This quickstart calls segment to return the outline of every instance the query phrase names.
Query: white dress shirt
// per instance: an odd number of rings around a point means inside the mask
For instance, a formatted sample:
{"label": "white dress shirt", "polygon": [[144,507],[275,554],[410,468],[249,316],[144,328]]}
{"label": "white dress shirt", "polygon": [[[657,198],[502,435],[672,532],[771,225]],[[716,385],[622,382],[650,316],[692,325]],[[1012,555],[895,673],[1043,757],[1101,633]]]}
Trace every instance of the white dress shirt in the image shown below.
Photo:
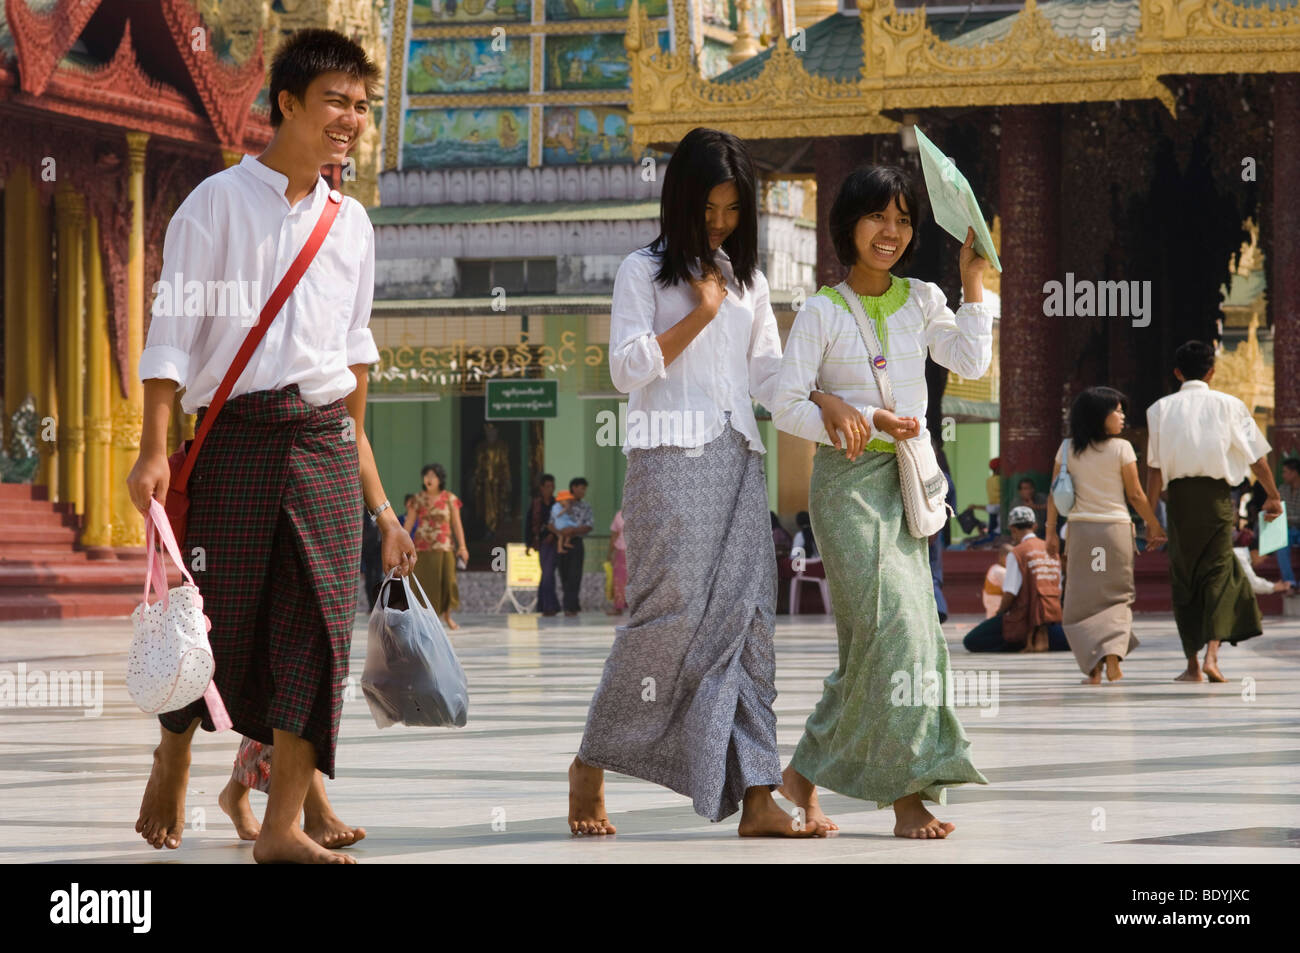
{"label": "white dress shirt", "polygon": [[[787,339],[775,404],[771,405],[773,420],[781,430],[823,444],[832,444],[823,425],[820,410],[809,398],[813,390],[836,395],[863,413],[879,450],[894,442],[892,437],[874,427],[873,414],[884,405],[854,315],[822,290],[808,299],[797,316]],[[908,282],[906,301],[884,320],[886,332],[881,342],[894,397],[896,415],[917,417],[924,433],[928,396],[924,373],[927,350],[936,362],[966,378],[978,379],[987,371],[992,357],[992,323],[997,307],[983,302],[962,304],[954,316],[939,286],[916,279],[894,279]]]}
{"label": "white dress shirt", "polygon": [[[1003,594],[1018,595],[1022,584],[1022,572],[1014,553],[1008,551],[1006,559],[1006,570],[1002,585]],[[1037,538],[1035,533],[1031,531],[1021,538],[1020,542],[1033,538]]]}
{"label": "white dress shirt", "polygon": [[1234,547],[1233,552],[1241,566],[1255,594],[1271,594],[1275,591],[1274,584],[1263,579],[1256,574],[1252,565],[1248,547]]}
{"label": "white dress shirt", "polygon": [[623,452],[660,446],[703,447],[722,433],[729,410],[731,426],[747,438],[750,450],[765,453],[752,407],[753,399],[770,408],[781,366],[781,344],[766,277],[756,269],[749,289],[742,291],[736,282],[729,258],[721,248],[714,255],[727,281],[727,293],[716,316],[667,367],[656,337],[678,323],[698,306],[698,295],[687,282],[663,288],[654,278],[661,259],[646,247],[629,254],[619,268],[613,288],[609,353],[610,375],[616,389],[629,395],[627,434]]}
{"label": "white dress shirt", "polygon": [[[306,242],[328,200],[330,186],[321,178],[314,191],[292,208],[286,196],[287,177],[247,155],[238,165],[205,179],[182,203],[169,225],[146,345],[139,364],[139,379],[171,379],[185,388],[180,405],[187,414],[208,405],[267,299]],[[301,397],[309,404],[322,406],[349,394],[357,384],[350,365],[377,363],[379,355],[369,326],[374,280],[374,244],[372,224],[360,203],[346,196],[326,239],[267,332],[231,392],[231,397],[255,391],[282,389],[297,383]],[[241,300],[237,308],[231,298],[211,289],[233,280]],[[192,288],[195,294],[178,293],[176,287]]]}
{"label": "white dress shirt", "polygon": [[1231,486],[1239,485],[1249,474],[1251,464],[1267,454],[1271,448],[1244,403],[1232,395],[1211,389],[1203,380],[1184,381],[1180,390],[1157,401],[1148,410],[1148,466],[1160,469],[1165,485],[1179,478],[1201,476],[1224,480]]}

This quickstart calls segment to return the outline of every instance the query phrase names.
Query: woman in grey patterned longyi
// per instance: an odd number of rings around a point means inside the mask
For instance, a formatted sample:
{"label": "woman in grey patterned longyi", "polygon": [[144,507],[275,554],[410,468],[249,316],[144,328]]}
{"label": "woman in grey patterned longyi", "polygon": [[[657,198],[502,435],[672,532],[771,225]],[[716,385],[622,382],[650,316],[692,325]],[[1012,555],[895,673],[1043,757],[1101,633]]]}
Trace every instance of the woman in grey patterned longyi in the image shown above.
{"label": "woman in grey patterned longyi", "polygon": [[604,806],[604,768],[658,783],[690,797],[697,813],[718,822],[742,807],[741,835],[806,836],[824,832],[795,821],[777,806],[770,792],[782,781],[775,729],[774,647],[775,563],[759,437],[751,399],[770,402],[780,366],[780,343],[766,280],[756,267],[757,223],[752,163],[739,139],[724,133],[697,128],[678,144],[664,179],[660,238],[625,258],[616,278],[611,316],[610,367],[614,385],[629,395],[626,478],[623,507],[627,545],[629,621],[619,629],[590,708],[582,744],[570,770],[570,829],[579,834],[614,833]]}

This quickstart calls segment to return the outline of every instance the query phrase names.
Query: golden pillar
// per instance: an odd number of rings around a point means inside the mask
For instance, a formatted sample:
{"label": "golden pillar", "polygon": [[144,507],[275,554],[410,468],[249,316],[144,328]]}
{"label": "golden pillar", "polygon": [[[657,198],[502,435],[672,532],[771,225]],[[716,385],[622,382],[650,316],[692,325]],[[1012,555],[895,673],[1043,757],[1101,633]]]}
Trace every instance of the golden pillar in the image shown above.
{"label": "golden pillar", "polygon": [[113,469],[111,482],[113,491],[112,539],[114,546],[140,546],[144,544],[143,519],[131,502],[125,482],[138,454],[143,415],[143,387],[138,374],[139,361],[144,345],[143,309],[144,293],[144,181],[145,157],[148,133],[128,131],[128,192],[131,205],[131,216],[127,263],[127,298],[125,398],[121,396],[122,389],[115,391],[112,417],[113,439]]}
{"label": "golden pillar", "polygon": [[5,379],[4,396],[5,418],[4,425],[28,393],[25,350],[27,343],[25,315],[26,251],[24,236],[27,195],[30,185],[25,168],[17,167],[5,183],[4,220],[4,234],[11,237],[4,244],[4,295],[5,320],[4,329]]}
{"label": "golden pillar", "polygon": [[85,508],[81,543],[88,548],[110,547],[113,543],[112,522],[112,359],[108,327],[105,287],[97,219],[91,216],[88,221],[85,246],[86,304],[86,334],[87,338],[85,403],[87,444],[85,459]]}
{"label": "golden pillar", "polygon": [[83,514],[85,509],[84,424],[85,351],[83,322],[84,306],[83,274],[84,254],[85,203],[83,197],[63,182],[56,191],[55,202],[56,249],[58,266],[57,302],[58,322],[58,396],[60,411],[58,423],[59,498],[73,503],[75,512]]}
{"label": "golden pillar", "polygon": [[[58,411],[51,297],[52,258],[50,244],[50,216],[27,170],[19,166],[6,180],[6,342],[14,340],[14,349],[5,351],[10,370],[21,364],[18,402],[29,393],[35,397],[37,420],[37,442],[42,461],[34,477],[34,483],[49,486],[52,499],[58,499],[54,468],[57,460],[56,425]],[[6,407],[9,414],[16,408],[16,402]]]}

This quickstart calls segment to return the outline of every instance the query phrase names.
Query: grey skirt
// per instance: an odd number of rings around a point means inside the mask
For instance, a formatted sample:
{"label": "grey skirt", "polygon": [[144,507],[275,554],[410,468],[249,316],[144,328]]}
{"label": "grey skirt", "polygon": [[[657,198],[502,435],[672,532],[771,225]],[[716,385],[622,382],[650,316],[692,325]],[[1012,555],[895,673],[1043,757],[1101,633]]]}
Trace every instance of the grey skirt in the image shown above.
{"label": "grey skirt", "polygon": [[736,812],[748,787],[780,785],[781,771],[776,738],[774,627],[776,568],[761,455],[750,450],[744,437],[728,425],[720,436],[699,450],[665,447],[630,452],[623,501],[627,548],[629,621],[619,628],[591,705],[579,756],[585,763],[657,783],[691,798],[696,813],[716,822]]}

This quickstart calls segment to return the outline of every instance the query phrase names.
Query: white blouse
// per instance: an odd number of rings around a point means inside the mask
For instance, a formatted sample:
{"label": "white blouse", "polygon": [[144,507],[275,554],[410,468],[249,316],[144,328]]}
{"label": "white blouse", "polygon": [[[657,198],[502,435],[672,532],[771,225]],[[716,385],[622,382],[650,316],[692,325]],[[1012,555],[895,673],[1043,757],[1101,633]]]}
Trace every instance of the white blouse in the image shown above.
{"label": "white blouse", "polygon": [[[880,450],[894,438],[874,427],[873,414],[884,404],[871,368],[870,360],[853,315],[822,291],[807,299],[788,336],[772,416],[779,429],[818,443],[831,444],[822,422],[820,409],[809,398],[813,390],[836,395],[863,413]],[[927,350],[935,361],[965,378],[974,379],[984,376],[992,359],[992,322],[998,307],[987,302],[963,303],[954,316],[937,284],[906,278],[908,286],[905,303],[884,318],[885,333],[881,338],[898,416],[916,416],[924,434],[928,398],[924,372]]]}
{"label": "white blouse", "polygon": [[750,450],[765,453],[752,407],[753,399],[770,408],[783,358],[766,276],[756,270],[748,291],[738,288],[728,255],[719,248],[714,256],[727,281],[727,293],[716,316],[667,367],[656,336],[674,326],[698,306],[698,296],[687,282],[663,288],[654,278],[661,259],[644,247],[628,255],[617,272],[612,299],[609,352],[610,375],[616,389],[629,395],[627,434],[623,452],[660,446],[702,447],[723,433],[728,410],[732,427],[747,438]]}
{"label": "white blouse", "polygon": [[[305,243],[329,197],[329,184],[319,179],[313,192],[291,208],[285,194],[288,178],[246,155],[238,165],[207,178],[184,200],[169,224],[147,341],[139,363],[139,379],[171,379],[185,388],[180,405],[191,414],[209,403],[267,299]],[[230,396],[297,385],[304,402],[320,407],[352,392],[357,384],[350,365],[375,363],[380,359],[369,325],[374,286],[374,232],[364,207],[346,196],[325,241],[253,354]]]}

